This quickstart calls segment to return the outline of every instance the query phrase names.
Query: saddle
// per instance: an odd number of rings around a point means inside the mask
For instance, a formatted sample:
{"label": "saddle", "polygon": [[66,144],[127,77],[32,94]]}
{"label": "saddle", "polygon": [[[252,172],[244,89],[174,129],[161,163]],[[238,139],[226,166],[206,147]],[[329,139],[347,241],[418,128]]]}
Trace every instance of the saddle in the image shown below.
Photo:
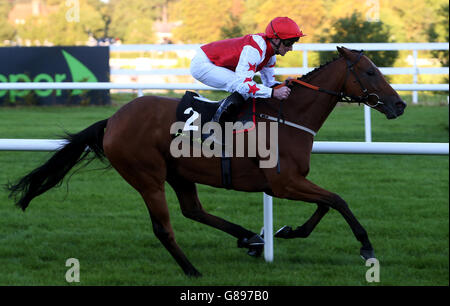
{"label": "saddle", "polygon": [[[176,118],[178,122],[184,122],[185,124],[183,130],[178,132],[175,136],[186,135],[191,138],[191,141],[202,142],[203,140],[202,133],[204,125],[212,120],[217,110],[224,100],[218,101],[212,101],[201,96],[195,92],[187,91],[181,100],[176,110]],[[243,128],[239,130],[233,130],[233,134],[244,133],[253,130],[255,127],[255,100],[253,99],[252,103],[244,103],[242,109],[238,110],[237,115],[231,116],[227,116],[225,121],[232,122],[235,127],[238,122],[242,123],[242,127],[246,127],[251,126],[248,128]],[[224,146],[222,144],[221,169],[223,186],[228,189],[232,189],[231,168],[231,158],[225,152]],[[222,139],[224,139],[224,122],[219,122],[222,132]],[[198,139],[194,139],[194,134],[190,131],[201,131],[196,133]],[[248,125],[246,124],[252,122]]]}
{"label": "saddle", "polygon": [[[192,91],[186,91],[179,104],[176,111],[176,117],[177,121],[185,123],[185,129],[183,132],[191,130],[202,131],[205,124],[211,121],[218,108],[224,100],[216,101],[212,101]],[[235,124],[240,122],[242,125],[248,127],[248,123],[252,122],[249,128],[242,129],[233,131],[234,134],[247,132],[255,128],[255,100],[251,103],[245,103],[243,107],[239,110],[235,116],[226,118],[226,121],[231,122],[235,125]],[[225,127],[223,122],[219,122],[223,131]]]}

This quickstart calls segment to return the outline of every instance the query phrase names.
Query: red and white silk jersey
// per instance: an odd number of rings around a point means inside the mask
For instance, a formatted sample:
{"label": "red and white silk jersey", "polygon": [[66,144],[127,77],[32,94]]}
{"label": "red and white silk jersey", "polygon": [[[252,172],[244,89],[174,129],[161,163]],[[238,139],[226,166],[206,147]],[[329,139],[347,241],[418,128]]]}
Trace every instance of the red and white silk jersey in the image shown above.
{"label": "red and white silk jersey", "polygon": [[[270,98],[272,94],[272,86],[279,83],[274,79],[274,68],[276,61],[275,53],[271,45],[264,34],[253,34],[244,36],[210,43],[200,47],[212,63],[217,66],[226,68],[235,72],[235,77],[228,86],[230,91],[237,91],[246,99],[251,97],[260,98]],[[264,85],[255,83],[252,79],[258,70],[260,72],[262,81]]]}

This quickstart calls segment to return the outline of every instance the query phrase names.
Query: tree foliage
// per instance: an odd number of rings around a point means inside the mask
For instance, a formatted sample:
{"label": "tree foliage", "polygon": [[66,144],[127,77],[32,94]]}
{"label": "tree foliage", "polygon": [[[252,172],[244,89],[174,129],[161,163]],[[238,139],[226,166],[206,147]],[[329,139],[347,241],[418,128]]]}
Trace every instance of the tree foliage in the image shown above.
{"label": "tree foliage", "polygon": [[222,38],[221,29],[227,26],[228,19],[227,17],[232,7],[232,1],[212,0],[203,1],[193,0],[179,0],[176,6],[179,16],[182,21],[182,25],[174,30],[174,35],[176,39],[185,43],[205,43],[218,40]]}
{"label": "tree foliage", "polygon": [[[372,43],[391,42],[390,37],[390,28],[381,22],[370,22],[365,20],[360,13],[354,12],[350,17],[340,18],[334,22],[331,28],[327,28],[319,39],[320,42],[324,43],[328,42],[351,43]],[[394,63],[398,55],[398,51],[371,51],[373,52],[365,52],[377,66],[384,67],[392,66]],[[320,61],[323,62],[330,60],[332,56],[329,52],[320,52]]]}
{"label": "tree foliage", "polygon": [[230,21],[225,26],[221,27],[221,39],[225,39],[243,36],[244,35],[246,34],[243,30],[241,25],[239,17],[236,16],[230,13],[228,17]]}
{"label": "tree foliage", "polygon": [[381,18],[390,24],[395,41],[400,42],[427,42],[427,37],[426,32],[429,26],[434,23],[435,10],[443,3],[449,3],[445,0],[413,0],[415,1],[401,0],[391,1],[383,0],[382,3],[384,7],[381,11]]}
{"label": "tree foliage", "polygon": [[0,2],[0,43],[4,40],[11,40],[14,38],[16,30],[14,28],[8,21],[8,14],[12,7],[12,3],[6,1],[2,2]]}
{"label": "tree foliage", "polygon": [[279,0],[266,0],[254,10],[255,17],[254,17],[257,27],[256,31],[263,32],[270,21],[274,18],[280,16],[287,16],[296,21],[300,28],[307,36],[301,39],[304,42],[313,42],[316,34],[317,34],[321,24],[326,16],[325,6],[323,0],[308,1],[300,0],[293,0],[285,2],[281,5]]}
{"label": "tree foliage", "polygon": [[125,43],[132,43],[136,44],[153,43],[155,42],[155,36],[153,28],[153,24],[161,14],[162,6],[166,4],[167,0],[135,0],[131,1],[115,0],[111,0],[110,3],[111,25],[111,35],[120,39]]}
{"label": "tree foliage", "polygon": [[[449,42],[449,3],[444,3],[437,11],[437,18],[436,22],[430,25],[427,32],[429,41],[436,42]],[[442,66],[449,66],[449,50],[437,50],[432,52],[433,55],[438,58]]]}
{"label": "tree foliage", "polygon": [[89,32],[95,32],[104,27],[101,14],[95,7],[89,4],[89,0],[79,0],[79,14],[74,10],[70,11],[71,7],[66,6],[66,1],[59,2],[57,11],[45,17],[39,16],[32,16],[26,20],[26,24],[17,26],[17,34],[22,40],[39,41],[41,42],[48,41],[56,45],[65,45],[84,44],[87,40]]}
{"label": "tree foliage", "polygon": [[[379,41],[408,42],[425,42],[431,40],[448,41],[448,0],[316,0],[312,1],[298,0],[283,1],[275,0],[113,0],[106,1],[98,0],[78,0],[80,7],[80,21],[73,23],[67,21],[65,17],[68,9],[66,0],[42,0],[48,5],[59,7],[55,13],[45,16],[33,16],[23,25],[10,24],[7,20],[8,13],[18,0],[0,0],[0,42],[19,36],[23,40],[47,40],[55,44],[73,44],[86,42],[89,34],[99,38],[107,36],[120,38],[125,43],[154,43],[156,38],[153,27],[156,21],[168,20],[163,16],[163,12],[168,12],[170,21],[177,21],[180,25],[172,31],[174,43],[205,43],[216,40],[246,34],[263,32],[269,21],[278,16],[288,16],[297,22],[302,30],[307,36],[300,41],[307,43],[321,42],[326,36],[326,41],[332,42],[338,29],[334,24],[339,20],[350,20],[354,13],[359,14],[360,20],[368,21],[370,15],[375,14],[382,26],[373,21],[370,26],[390,35]],[[374,35],[363,41],[373,41]],[[32,0],[19,0],[23,3]],[[352,33],[348,32],[349,40]]]}

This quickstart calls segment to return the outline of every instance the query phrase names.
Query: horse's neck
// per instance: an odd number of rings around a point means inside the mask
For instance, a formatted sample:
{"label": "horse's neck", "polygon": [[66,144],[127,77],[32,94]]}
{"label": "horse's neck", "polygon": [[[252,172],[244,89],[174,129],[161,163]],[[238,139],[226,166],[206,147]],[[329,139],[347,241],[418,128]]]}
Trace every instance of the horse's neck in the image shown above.
{"label": "horse's neck", "polygon": [[[297,123],[305,126],[317,132],[321,127],[337,103],[337,97],[332,95],[296,85],[293,89],[292,95],[292,101],[289,101],[289,111],[286,109],[285,113],[287,117],[295,116]],[[344,60],[340,58],[331,63],[312,74],[306,82],[324,89],[330,90],[335,92],[339,92],[344,84],[346,71],[346,65]]]}

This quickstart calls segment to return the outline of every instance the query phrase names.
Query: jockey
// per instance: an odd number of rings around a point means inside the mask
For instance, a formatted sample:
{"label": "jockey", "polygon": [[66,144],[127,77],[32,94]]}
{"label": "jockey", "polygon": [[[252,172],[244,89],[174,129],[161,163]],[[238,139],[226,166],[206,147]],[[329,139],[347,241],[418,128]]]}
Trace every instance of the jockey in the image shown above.
{"label": "jockey", "polygon": [[[298,41],[300,37],[305,36],[294,21],[287,17],[277,17],[268,24],[264,33],[246,35],[246,36],[213,42],[202,46],[192,60],[190,70],[193,77],[199,81],[209,86],[233,93],[223,101],[213,118],[214,122],[219,122],[223,113],[229,116],[235,114],[245,101],[250,98],[275,98],[281,100],[286,99],[290,93],[290,88],[284,86],[276,89],[272,88],[279,84],[274,77],[274,69],[277,54],[283,56],[292,49],[293,44]],[[258,84],[253,80],[254,76],[259,70],[263,84]]]}

